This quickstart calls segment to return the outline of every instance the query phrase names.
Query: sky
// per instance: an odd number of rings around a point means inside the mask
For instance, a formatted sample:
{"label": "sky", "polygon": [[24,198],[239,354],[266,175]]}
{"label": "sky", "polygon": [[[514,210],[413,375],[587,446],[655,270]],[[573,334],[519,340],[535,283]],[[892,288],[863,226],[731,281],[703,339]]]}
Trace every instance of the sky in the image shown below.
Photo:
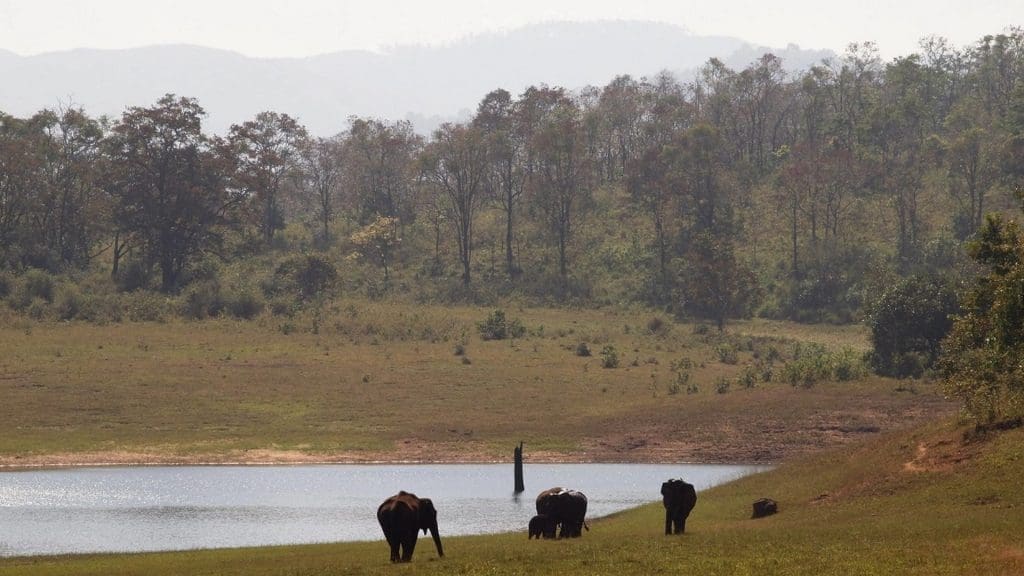
{"label": "sky", "polygon": [[851,42],[874,41],[887,59],[913,52],[922,36],[941,35],[960,47],[1013,25],[1024,26],[1024,0],[862,0],[851,2],[813,0],[332,0],[0,0],[0,48],[24,55],[81,48],[117,49],[157,44],[193,44],[231,50],[255,57],[299,57],[350,49],[383,50],[395,45],[448,43],[470,35],[506,30],[544,21],[647,20],[680,25],[695,34],[734,36],[762,46],[782,47],[792,43],[805,48],[842,50]]}

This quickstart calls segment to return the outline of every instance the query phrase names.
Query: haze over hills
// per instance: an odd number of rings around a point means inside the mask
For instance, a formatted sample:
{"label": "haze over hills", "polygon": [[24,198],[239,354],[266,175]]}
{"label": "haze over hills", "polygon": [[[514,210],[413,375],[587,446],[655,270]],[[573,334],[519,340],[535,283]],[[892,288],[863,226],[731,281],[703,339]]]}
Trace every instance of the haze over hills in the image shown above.
{"label": "haze over hills", "polygon": [[233,52],[187,45],[169,45],[119,50],[82,49],[23,57],[0,49],[0,110],[18,116],[28,116],[42,108],[71,102],[95,115],[119,115],[126,106],[150,104],[167,92],[196,97],[209,113],[206,129],[221,134],[233,123],[245,121],[264,109],[296,115],[314,134],[329,135],[344,129],[348,115],[412,119],[419,130],[427,131],[443,120],[467,115],[487,92],[501,86],[516,95],[529,85],[543,83],[571,88],[605,84],[617,75],[649,76],[667,69],[686,79],[711,56],[740,69],[768,50],[783,58],[788,69],[797,71],[834,54],[829,51],[803,50],[793,45],[781,50],[757,47],[736,38],[696,36],[677,26],[650,22],[616,21],[589,23],[552,23],[529,26],[508,32],[478,35],[443,46],[399,46],[383,52],[346,51],[305,58],[252,58]]}

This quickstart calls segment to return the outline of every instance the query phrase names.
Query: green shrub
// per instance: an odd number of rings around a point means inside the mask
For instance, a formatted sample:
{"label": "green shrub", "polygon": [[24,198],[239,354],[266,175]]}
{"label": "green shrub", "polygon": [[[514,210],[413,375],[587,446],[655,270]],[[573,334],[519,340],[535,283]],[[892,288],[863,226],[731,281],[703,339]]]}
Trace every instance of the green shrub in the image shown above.
{"label": "green shrub", "polygon": [[223,311],[225,304],[219,284],[213,281],[204,281],[189,286],[182,298],[181,313],[185,318],[197,320],[218,315]]}
{"label": "green shrub", "polygon": [[48,302],[46,300],[36,297],[38,298],[33,298],[25,308],[25,311],[28,316],[34,320],[41,320],[45,318],[48,312],[49,306]]}
{"label": "green shrub", "polygon": [[728,342],[717,345],[715,350],[719,361],[725,364],[734,365],[738,363],[738,352],[735,346]]}
{"label": "green shrub", "polygon": [[850,381],[859,379],[863,377],[866,371],[863,354],[859,354],[855,351],[845,347],[843,350],[832,355],[832,374],[835,380],[840,381]]}
{"label": "green shrub", "polygon": [[716,380],[715,389],[717,394],[725,394],[729,392],[730,388],[730,383],[728,379],[724,377],[721,377]]}
{"label": "green shrub", "polygon": [[328,294],[336,286],[338,275],[335,266],[324,256],[317,254],[310,253],[290,257],[281,262],[275,270],[273,279],[264,288],[268,291],[268,295],[294,294],[304,300],[308,300]]}
{"label": "green shrub", "polygon": [[126,315],[131,322],[164,322],[172,312],[172,304],[169,298],[160,294],[143,290],[121,295],[122,304]]}
{"label": "green shrub", "polygon": [[79,316],[83,303],[83,298],[76,286],[68,284],[63,284],[57,289],[54,307],[58,320],[72,320]]}
{"label": "green shrub", "polygon": [[94,294],[83,294],[80,299],[79,308],[77,318],[89,322],[100,324],[105,324],[111,322],[120,322],[123,317],[122,305],[119,298],[116,294],[102,293],[96,293]]}
{"label": "green shrub", "polygon": [[579,342],[576,347],[575,352],[576,356],[583,357],[590,357],[592,353],[587,343],[585,342]]}
{"label": "green shrub", "polygon": [[518,319],[507,320],[505,312],[501,309],[496,309],[489,314],[487,318],[477,324],[477,328],[483,340],[501,340],[507,338],[521,338],[525,333],[525,329]]}
{"label": "green shrub", "polygon": [[781,380],[791,385],[808,388],[820,381],[828,379],[832,373],[830,357],[826,348],[819,344],[798,344],[794,347],[793,358],[782,367],[781,374]]}
{"label": "green shrub", "polygon": [[743,368],[738,378],[738,382],[743,388],[750,389],[755,387],[758,379],[758,370],[753,366],[748,365]]}
{"label": "green shrub", "polygon": [[619,358],[615,347],[611,345],[605,345],[601,352],[602,362],[602,367],[608,369],[617,368],[619,365]]}
{"label": "green shrub", "polygon": [[955,292],[945,281],[934,278],[915,276],[899,282],[884,293],[874,307],[869,318],[872,346],[870,362],[876,372],[883,375],[898,377],[920,377],[924,371],[932,366],[938,358],[940,343],[952,327],[952,315],[957,312],[958,305]]}
{"label": "green shrub", "polygon": [[259,296],[252,292],[247,290],[240,290],[229,294],[225,301],[226,309],[231,316],[242,319],[251,319],[259,315],[264,310],[264,302]]}
{"label": "green shrub", "polygon": [[116,277],[116,282],[119,290],[123,292],[132,292],[149,288],[152,277],[152,271],[150,267],[141,261],[132,259],[126,262],[120,268]]}
{"label": "green shrub", "polygon": [[54,293],[54,281],[52,276],[43,270],[31,269],[22,275],[14,290],[9,302],[12,307],[19,310],[26,310],[38,299],[48,304],[53,301]]}
{"label": "green shrub", "polygon": [[0,299],[8,297],[11,293],[15,284],[15,280],[13,274],[5,270],[0,270]]}
{"label": "green shrub", "polygon": [[646,327],[649,334],[657,336],[661,336],[665,335],[670,331],[671,325],[660,316],[652,316],[647,322]]}

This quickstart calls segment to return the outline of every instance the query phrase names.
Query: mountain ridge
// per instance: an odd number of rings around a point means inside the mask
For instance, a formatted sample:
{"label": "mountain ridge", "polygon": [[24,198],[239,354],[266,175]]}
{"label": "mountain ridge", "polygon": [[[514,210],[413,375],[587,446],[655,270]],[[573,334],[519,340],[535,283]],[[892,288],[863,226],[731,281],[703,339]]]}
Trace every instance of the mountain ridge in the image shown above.
{"label": "mountain ridge", "polygon": [[[235,51],[187,44],[170,44],[121,49],[79,49],[24,56],[0,49],[0,73],[14,89],[0,89],[0,111],[22,117],[46,107],[71,104],[83,107],[92,114],[118,116],[127,106],[148,105],[167,92],[196,97],[208,112],[207,128],[218,134],[268,108],[300,118],[314,134],[327,135],[343,130],[347,117],[354,115],[393,119],[412,118],[420,131],[427,131],[442,120],[465,117],[488,91],[502,87],[517,95],[528,86],[543,83],[574,89],[589,85],[602,86],[618,75],[650,76],[666,69],[684,78],[713,56],[737,68],[755,59],[748,56],[771,51],[729,36],[696,36],[675,25],[638,21],[607,21],[582,23],[552,22],[496,33],[480,34],[437,46],[399,45],[381,51],[345,50],[306,57],[254,58]],[[824,50],[803,50],[791,45],[784,49],[787,69],[796,70],[834,54]]]}

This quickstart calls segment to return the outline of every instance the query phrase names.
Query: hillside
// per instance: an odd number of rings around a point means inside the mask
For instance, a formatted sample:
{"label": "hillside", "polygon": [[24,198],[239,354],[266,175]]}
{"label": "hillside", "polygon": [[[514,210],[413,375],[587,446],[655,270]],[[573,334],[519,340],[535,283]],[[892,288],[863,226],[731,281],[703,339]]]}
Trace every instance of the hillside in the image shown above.
{"label": "hillside", "polygon": [[492,312],[486,308],[400,305],[345,299],[316,315],[266,316],[253,321],[139,322],[105,325],[8,320],[0,328],[0,465],[15,466],[117,462],[127,463],[371,461],[492,461],[505,459],[512,445],[525,440],[531,461],[651,462],[771,462],[928,420],[954,410],[933,384],[903,382],[867,375],[860,357],[867,344],[862,327],[816,327],[764,321],[735,322],[725,335],[644,312],[509,309],[509,318],[523,325],[525,334],[508,340],[484,340],[476,327]]}
{"label": "hillside", "polygon": [[[574,88],[605,84],[620,73],[643,77],[666,69],[688,75],[713,56],[741,68],[770,49],[756,47],[736,38],[695,36],[676,26],[653,22],[621,22],[554,23],[531,26],[505,33],[479,35],[443,46],[396,46],[384,52],[347,51],[305,58],[260,59],[222,50],[183,45],[116,50],[77,50],[22,57],[0,52],[0,75],[9,89],[0,90],[0,111],[17,116],[29,115],[42,108],[72,103],[98,115],[118,116],[126,107],[152,102],[168,92],[199,98],[209,113],[209,130],[223,135],[231,124],[243,122],[263,110],[277,110],[298,117],[314,134],[325,136],[340,132],[351,114],[395,119],[412,117],[421,131],[428,132],[442,119],[468,116],[485,93],[502,86],[516,95],[528,86],[543,83]],[[832,54],[826,51],[804,51],[791,46],[778,53],[792,69],[802,68]]]}

